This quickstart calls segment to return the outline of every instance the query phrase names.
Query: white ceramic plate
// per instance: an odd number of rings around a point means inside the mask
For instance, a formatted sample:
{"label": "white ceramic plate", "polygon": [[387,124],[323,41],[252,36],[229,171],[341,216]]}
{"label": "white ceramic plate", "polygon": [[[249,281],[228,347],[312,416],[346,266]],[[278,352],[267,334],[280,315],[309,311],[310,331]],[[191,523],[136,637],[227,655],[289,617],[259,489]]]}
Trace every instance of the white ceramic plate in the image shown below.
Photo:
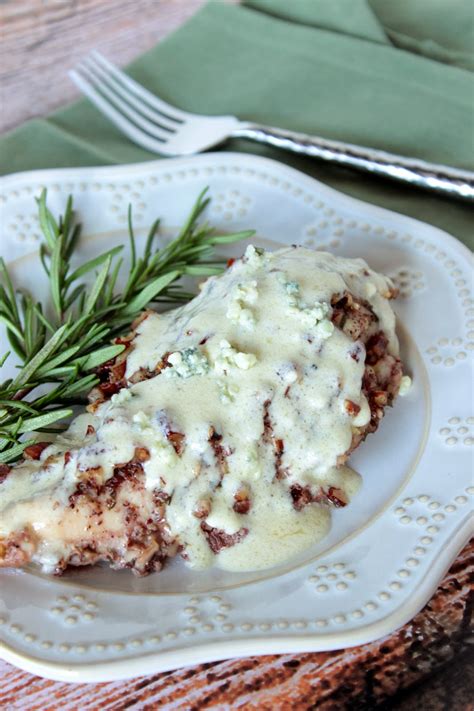
{"label": "white ceramic plate", "polygon": [[0,653],[7,661],[37,674],[66,681],[104,681],[159,671],[194,663],[251,654],[327,650],[365,643],[386,634],[405,623],[423,606],[469,535],[470,497],[474,492],[470,476],[474,419],[471,412],[470,363],[474,341],[474,310],[469,291],[471,264],[469,251],[449,235],[429,225],[353,200],[279,163],[247,155],[212,152],[203,156],[126,166],[33,172],[2,178],[1,251],[10,263],[17,282],[41,293],[44,288],[34,256],[39,237],[34,199],[43,185],[48,188],[50,206],[55,213],[61,211],[70,192],[84,226],[83,256],[124,240],[127,204],[133,202],[137,227],[146,228],[161,214],[166,232],[180,225],[201,188],[209,184],[212,199],[208,219],[219,229],[256,228],[261,245],[298,243],[348,256],[363,256],[373,268],[392,275],[402,291],[396,306],[404,359],[414,379],[413,389],[386,416],[380,428],[352,457],[352,464],[363,476],[363,488],[348,508],[335,511],[330,536],[299,560],[276,570],[240,575],[217,571],[194,573],[177,560],[160,574],[137,580],[127,571],[119,573],[100,568],[71,573],[57,580],[28,571],[0,573]]}

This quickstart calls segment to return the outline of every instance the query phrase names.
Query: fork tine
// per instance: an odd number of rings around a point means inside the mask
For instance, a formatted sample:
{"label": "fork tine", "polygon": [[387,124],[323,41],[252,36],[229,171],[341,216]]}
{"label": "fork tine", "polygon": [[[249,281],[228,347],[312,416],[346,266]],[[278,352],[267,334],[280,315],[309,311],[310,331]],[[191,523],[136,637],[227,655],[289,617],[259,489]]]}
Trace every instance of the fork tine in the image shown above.
{"label": "fork tine", "polygon": [[165,143],[158,139],[152,137],[139,129],[139,128],[126,118],[97,91],[92,84],[75,70],[71,70],[68,75],[76,85],[91,101],[102,113],[108,117],[113,124],[133,141],[147,150],[155,153],[170,154],[164,147]]}
{"label": "fork tine", "polygon": [[84,61],[87,66],[96,74],[98,74],[105,84],[128,103],[133,108],[146,118],[150,119],[153,123],[170,132],[175,132],[180,124],[165,117],[164,114],[158,112],[154,109],[149,108],[143,101],[137,100],[137,98],[130,90],[125,87],[109,72],[91,55],[89,55]]}
{"label": "fork tine", "polygon": [[161,113],[166,117],[180,123],[193,116],[192,114],[183,111],[169,104],[149,91],[118,68],[97,51],[93,50],[91,53],[98,62],[119,81],[137,97],[141,99],[151,107]]}
{"label": "fork tine", "polygon": [[142,129],[151,136],[164,142],[171,135],[168,131],[158,126],[140,115],[137,110],[133,108],[113,92],[104,82],[99,79],[89,67],[83,64],[79,64],[76,68],[76,71],[86,77],[100,93],[114,105],[120,112],[126,116],[136,125]]}

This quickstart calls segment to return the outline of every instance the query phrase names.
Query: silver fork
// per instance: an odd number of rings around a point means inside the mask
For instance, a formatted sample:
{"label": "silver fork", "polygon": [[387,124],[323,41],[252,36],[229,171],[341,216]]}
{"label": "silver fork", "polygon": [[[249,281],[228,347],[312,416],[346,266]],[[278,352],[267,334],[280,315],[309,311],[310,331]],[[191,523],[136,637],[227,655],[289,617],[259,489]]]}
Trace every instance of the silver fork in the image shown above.
{"label": "silver fork", "polygon": [[93,52],[68,74],[76,85],[112,123],[135,143],[152,152],[167,156],[188,155],[198,153],[220,144],[232,137],[246,138],[370,173],[404,182],[416,186],[466,200],[474,201],[474,173],[443,165],[431,164],[421,160],[396,155],[382,151],[240,120],[232,116],[204,116],[183,111],[169,104],[143,87],[97,52]]}

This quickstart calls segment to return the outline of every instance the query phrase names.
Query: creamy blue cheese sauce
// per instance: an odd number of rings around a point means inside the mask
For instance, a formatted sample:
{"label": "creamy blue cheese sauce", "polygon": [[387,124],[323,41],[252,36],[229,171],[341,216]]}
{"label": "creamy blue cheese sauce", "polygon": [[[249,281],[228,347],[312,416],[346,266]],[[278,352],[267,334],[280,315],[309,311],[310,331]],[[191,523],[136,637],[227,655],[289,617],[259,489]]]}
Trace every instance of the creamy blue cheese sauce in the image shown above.
{"label": "creamy blue cheese sauce", "polygon": [[[201,569],[213,564],[229,570],[248,570],[271,567],[300,552],[327,533],[330,525],[330,509],[316,502],[297,512],[288,490],[292,484],[340,488],[349,500],[358,488],[359,476],[346,467],[337,468],[337,459],[349,449],[354,426],[363,426],[371,419],[368,404],[361,390],[365,357],[351,358],[354,342],[331,322],[331,297],[346,291],[369,302],[389,340],[389,352],[398,355],[394,314],[386,298],[392,282],[369,269],[364,261],[337,258],[329,254],[293,247],[268,254],[249,246],[245,255],[221,276],[206,280],[198,297],[178,310],[162,315],[152,313],[140,323],[126,367],[127,380],[143,368],[152,371],[165,359],[166,366],[159,375],[122,389],[92,415],[80,416],[63,436],[44,451],[40,462],[24,462],[0,487],[0,535],[6,535],[30,519],[36,505],[65,504],[83,470],[102,466],[104,481],[113,474],[114,465],[131,460],[136,447],[147,447],[151,457],[143,464],[147,493],[159,490],[171,496],[166,515],[171,533],[180,539],[190,565]],[[205,510],[205,523],[230,535],[247,530],[240,541],[215,555],[210,548],[196,512]],[[60,456],[45,476],[41,471],[43,460],[68,450],[72,454],[66,466]],[[235,500],[242,495],[251,501],[248,513],[236,513]],[[170,431],[183,434],[183,449],[179,454],[168,437]],[[361,409],[354,417],[347,412],[346,400],[356,403]],[[209,435],[213,432],[219,436],[219,456]],[[93,424],[96,433],[86,437],[87,424]]]}

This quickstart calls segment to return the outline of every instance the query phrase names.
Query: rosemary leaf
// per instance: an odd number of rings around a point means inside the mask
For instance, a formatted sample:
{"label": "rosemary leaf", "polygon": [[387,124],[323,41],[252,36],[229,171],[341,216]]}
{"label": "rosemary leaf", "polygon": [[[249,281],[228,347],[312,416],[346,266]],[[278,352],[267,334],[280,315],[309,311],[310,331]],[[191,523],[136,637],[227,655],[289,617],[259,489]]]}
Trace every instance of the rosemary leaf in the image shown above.
{"label": "rosemary leaf", "polygon": [[39,220],[42,232],[46,240],[48,246],[51,251],[54,249],[57,233],[51,221],[51,215],[46,205],[46,190],[43,190],[39,199],[38,198]]}
{"label": "rosemary leaf", "polygon": [[66,285],[68,286],[78,279],[102,264],[110,257],[111,258],[120,252],[123,248],[122,246],[118,246],[86,262],[74,271],[66,280]]}
{"label": "rosemary leaf", "polygon": [[62,305],[61,274],[61,262],[63,242],[62,236],[59,236],[55,242],[52,253],[49,275],[50,280],[51,296],[55,307],[58,320],[61,320],[63,310]]}
{"label": "rosemary leaf", "polygon": [[133,272],[133,270],[136,264],[136,245],[133,227],[132,222],[132,207],[133,206],[129,205],[127,214],[128,220],[129,238],[130,242],[131,258],[131,268]]}
{"label": "rosemary leaf", "polygon": [[[83,393],[91,389],[95,385],[100,381],[95,374],[91,374],[80,379],[70,383],[67,387],[64,388],[63,401],[66,405],[69,400],[79,393]],[[74,400],[69,404],[76,404],[78,400]]]}
{"label": "rosemary leaf", "polygon": [[98,350],[90,355],[83,363],[83,368],[86,370],[91,370],[114,358],[126,349],[124,345],[112,345]]}
{"label": "rosemary leaf", "polygon": [[8,318],[2,314],[0,314],[0,322],[4,324],[9,332],[14,333],[18,340],[21,341],[23,340],[23,335],[22,333],[15,324],[15,323]]}
{"label": "rosemary leaf", "polygon": [[15,380],[15,384],[18,386],[23,385],[39,368],[49,357],[54,351],[61,341],[69,324],[65,324],[57,330],[51,338],[28,364],[24,366]]}
{"label": "rosemary leaf", "polygon": [[58,409],[36,417],[29,418],[23,421],[17,431],[18,433],[22,433],[34,431],[42,427],[48,426],[52,423],[70,416],[74,412],[70,409]]}
{"label": "rosemary leaf", "polygon": [[[0,464],[4,464],[13,461],[19,457],[23,452],[26,447],[34,443],[35,442],[34,438],[26,441],[20,442],[12,446],[6,451],[0,451],[0,460]],[[0,450],[3,448],[0,445]]]}
{"label": "rosemary leaf", "polygon": [[2,300],[2,306],[7,306],[10,308],[12,317],[16,323],[20,323],[19,314],[16,301],[14,288],[3,258],[0,257],[0,273],[5,283],[5,287],[1,289],[3,293]]}
{"label": "rosemary leaf", "polygon": [[105,261],[101,270],[98,275],[90,292],[86,300],[84,308],[86,314],[90,314],[98,299],[108,275],[111,263],[112,257],[109,255]]}
{"label": "rosemary leaf", "polygon": [[[230,235],[217,234],[205,223],[197,224],[209,201],[205,189],[199,196],[177,236],[163,246],[156,246],[155,239],[160,223],[156,219],[146,237],[143,249],[139,255],[132,220],[132,208],[128,208],[128,225],[131,263],[127,274],[123,274],[124,260],[118,256],[123,246],[114,247],[71,270],[71,263],[80,235],[80,225],[75,222],[72,199],[68,198],[63,215],[56,220],[47,205],[47,195],[45,189],[37,201],[40,225],[44,239],[39,251],[39,262],[49,282],[53,313],[26,292],[16,293],[5,263],[0,258],[0,322],[5,325],[11,348],[22,362],[17,377],[0,382],[0,463],[15,461],[30,442],[21,441],[23,433],[33,430],[58,432],[58,422],[72,415],[71,407],[81,402],[84,395],[100,382],[95,370],[124,351],[125,345],[113,343],[113,338],[129,330],[130,323],[151,303],[179,304],[195,296],[180,285],[179,278],[184,275],[207,276],[222,272],[222,262],[212,260],[214,246],[248,238],[253,232],[243,231]],[[95,276],[89,288],[84,280],[94,272]],[[0,368],[6,362],[9,352],[0,358]],[[121,293],[117,289],[118,283],[126,283]]]}
{"label": "rosemary leaf", "polygon": [[80,346],[76,345],[63,351],[43,365],[43,366],[36,371],[36,376],[40,378],[56,368],[61,364],[71,358],[80,350]]}
{"label": "rosemary leaf", "polygon": [[146,305],[156,297],[159,292],[160,292],[180,275],[179,271],[174,271],[155,279],[132,299],[129,302],[123,309],[123,315],[128,316],[138,312],[145,308]]}
{"label": "rosemary leaf", "polygon": [[21,401],[1,400],[0,398],[0,406],[3,406],[20,410],[33,414],[36,412],[33,407],[30,406],[26,403]]}

